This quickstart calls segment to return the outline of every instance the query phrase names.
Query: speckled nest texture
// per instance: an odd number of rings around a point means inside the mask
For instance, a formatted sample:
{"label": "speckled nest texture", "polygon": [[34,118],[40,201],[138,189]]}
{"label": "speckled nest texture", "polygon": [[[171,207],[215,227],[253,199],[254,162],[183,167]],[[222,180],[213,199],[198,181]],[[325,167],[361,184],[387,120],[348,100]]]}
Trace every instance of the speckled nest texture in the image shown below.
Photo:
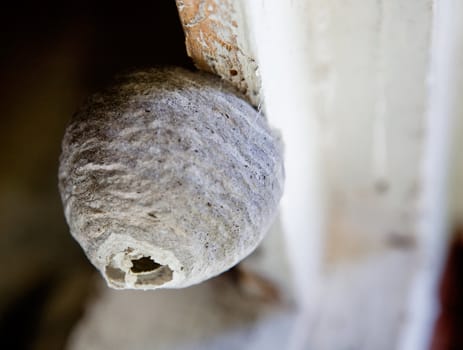
{"label": "speckled nest texture", "polygon": [[262,239],[276,213],[283,186],[283,170],[282,149],[278,134],[269,128],[264,116],[260,114],[228,85],[214,76],[175,68],[135,72],[119,78],[113,86],[102,93],[94,95],[74,116],[64,135],[59,172],[59,186],[70,231],[111,287],[125,289],[181,288],[201,282],[230,268],[253,251]]}

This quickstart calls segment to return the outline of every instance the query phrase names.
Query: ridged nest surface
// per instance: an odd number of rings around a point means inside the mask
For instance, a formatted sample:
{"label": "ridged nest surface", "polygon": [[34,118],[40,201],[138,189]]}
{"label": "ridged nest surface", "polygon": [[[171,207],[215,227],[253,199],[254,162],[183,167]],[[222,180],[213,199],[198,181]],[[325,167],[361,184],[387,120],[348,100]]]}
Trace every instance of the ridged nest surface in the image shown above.
{"label": "ridged nest surface", "polygon": [[265,117],[248,104],[233,88],[214,76],[175,68],[136,72],[120,77],[112,87],[91,97],[73,117],[63,139],[59,171],[59,186],[70,231],[111,287],[145,289],[186,287],[214,276],[230,268],[253,251],[262,239],[276,213],[283,186],[283,158],[279,135],[268,126]]}

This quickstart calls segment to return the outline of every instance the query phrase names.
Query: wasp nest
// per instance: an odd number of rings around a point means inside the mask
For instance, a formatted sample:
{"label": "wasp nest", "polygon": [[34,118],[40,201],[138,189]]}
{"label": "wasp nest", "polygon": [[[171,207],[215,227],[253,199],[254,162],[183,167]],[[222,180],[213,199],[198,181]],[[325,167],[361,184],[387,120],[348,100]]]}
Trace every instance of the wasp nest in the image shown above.
{"label": "wasp nest", "polygon": [[214,76],[173,68],[132,73],[120,78],[115,85],[100,94],[94,95],[74,116],[65,133],[59,171],[59,185],[67,219],[72,234],[111,287],[145,289],[186,287],[214,276],[230,268],[254,250],[268,229],[275,214],[282,193],[283,179],[282,149],[278,135],[268,127],[266,120],[229,86]]}

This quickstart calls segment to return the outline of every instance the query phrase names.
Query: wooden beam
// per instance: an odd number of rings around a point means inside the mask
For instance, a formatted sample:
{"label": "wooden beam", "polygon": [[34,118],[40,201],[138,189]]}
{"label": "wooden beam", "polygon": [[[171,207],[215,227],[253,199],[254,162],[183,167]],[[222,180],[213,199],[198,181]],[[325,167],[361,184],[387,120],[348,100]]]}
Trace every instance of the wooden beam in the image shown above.
{"label": "wooden beam", "polygon": [[229,0],[176,0],[181,22],[185,33],[187,52],[199,69],[216,74],[232,84],[250,100],[255,106],[259,105],[260,81],[258,74],[258,68],[252,51],[240,2]]}

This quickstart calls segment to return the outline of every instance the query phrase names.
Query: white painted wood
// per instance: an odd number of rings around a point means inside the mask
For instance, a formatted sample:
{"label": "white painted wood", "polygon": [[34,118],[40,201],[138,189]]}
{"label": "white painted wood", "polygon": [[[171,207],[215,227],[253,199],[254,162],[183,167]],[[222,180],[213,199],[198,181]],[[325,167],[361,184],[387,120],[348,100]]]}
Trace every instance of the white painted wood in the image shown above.
{"label": "white painted wood", "polygon": [[452,55],[450,64],[451,74],[449,91],[451,91],[451,104],[453,119],[452,131],[453,131],[452,145],[451,175],[451,196],[452,214],[453,222],[457,225],[463,225],[463,99],[462,95],[463,87],[463,68],[462,64],[463,60],[463,1],[452,0],[449,11],[453,19],[453,26],[447,30],[451,39],[452,51]]}
{"label": "white painted wood", "polygon": [[460,95],[463,81],[463,71],[459,64],[463,56],[463,37],[462,33],[463,5],[457,0],[434,1],[433,8],[434,15],[429,76],[429,89],[427,115],[427,138],[423,150],[424,155],[422,189],[421,216],[419,220],[419,245],[420,259],[414,275],[407,311],[409,319],[403,330],[399,349],[424,349],[429,347],[435,321],[439,310],[438,291],[441,274],[451,233],[459,220],[459,189],[463,184],[460,169],[463,160],[460,148],[462,132],[461,127],[462,107]]}
{"label": "white painted wood", "polygon": [[273,1],[257,2],[243,2],[247,13],[248,26],[260,67],[259,71],[263,84],[262,94],[264,98],[265,110],[271,124],[282,132],[285,145],[285,163],[286,175],[285,190],[281,203],[281,215],[289,254],[288,258],[292,267],[294,288],[297,301],[302,302],[316,298],[317,279],[320,274],[320,266],[323,256],[321,228],[323,211],[323,197],[319,194],[321,178],[319,156],[319,126],[314,117],[313,104],[309,102],[310,98],[307,84],[312,80],[306,41],[307,23],[301,21],[301,16],[306,10],[296,3],[291,6],[284,2]]}
{"label": "white painted wood", "polygon": [[[441,33],[442,18],[435,15],[436,4],[431,1],[370,1],[366,0],[332,1],[303,0],[286,2],[268,0],[247,2],[248,25],[251,29],[263,84],[263,96],[267,114],[271,122],[282,130],[287,146],[287,188],[282,205],[282,216],[299,303],[306,306],[292,348],[336,349],[343,348],[366,349],[424,349],[432,329],[435,288],[447,243],[445,210],[449,155],[447,141],[450,137],[448,102],[443,96],[454,88],[447,77],[448,73],[436,52],[446,45],[438,40],[432,45],[432,34]],[[429,91],[427,84],[431,68],[437,76]],[[444,28],[447,38],[454,29]],[[453,55],[445,46],[443,55]],[[446,8],[448,2],[444,1],[439,6]]]}

